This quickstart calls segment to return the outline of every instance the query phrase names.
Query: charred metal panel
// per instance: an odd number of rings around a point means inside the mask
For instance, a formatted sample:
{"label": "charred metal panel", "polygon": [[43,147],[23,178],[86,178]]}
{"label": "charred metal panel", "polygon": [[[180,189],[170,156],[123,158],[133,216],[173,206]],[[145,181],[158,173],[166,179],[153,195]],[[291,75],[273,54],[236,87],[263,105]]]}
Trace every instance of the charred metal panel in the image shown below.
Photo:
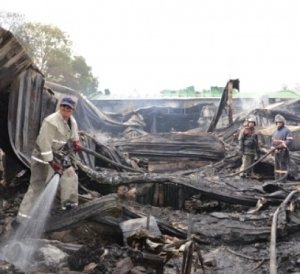
{"label": "charred metal panel", "polygon": [[26,53],[24,49],[10,32],[5,30],[0,27],[0,93],[5,92],[4,88],[9,86],[14,79],[23,71],[33,65],[32,61]]}
{"label": "charred metal panel", "polygon": [[15,152],[23,163],[28,167],[30,163],[30,157],[36,138],[38,134],[42,119],[49,114],[55,111],[57,100],[50,93],[43,89],[44,77],[38,72],[29,68],[20,74],[19,76],[14,82],[13,88],[10,93],[9,100],[8,123],[8,128],[10,140],[11,143]]}
{"label": "charred metal panel", "polygon": [[114,146],[120,151],[128,153],[131,156],[146,159],[149,161],[162,161],[175,162],[179,160],[184,161],[217,161],[221,159],[225,156],[225,149],[223,144],[216,136],[207,134],[203,135],[203,134],[192,135],[184,133],[171,133],[167,134],[162,134],[153,136],[149,135],[140,136],[136,138],[132,138],[130,141],[122,142],[122,140],[114,142]]}
{"label": "charred metal panel", "polygon": [[45,86],[55,93],[56,97],[60,98],[61,97],[67,95],[75,96],[77,98],[76,111],[73,113],[76,119],[80,130],[94,133],[94,132],[99,130],[116,134],[125,129],[127,127],[123,123],[118,121],[111,117],[110,117],[94,106],[93,104],[83,97],[77,92],[69,88],[50,82],[46,82]]}
{"label": "charred metal panel", "polygon": [[[0,126],[1,130],[0,145],[8,156],[12,159],[19,161],[28,166],[28,161],[22,153],[18,153],[23,150],[24,145],[29,142],[30,138],[27,134],[29,131],[31,134],[31,129],[28,129],[26,122],[26,117],[28,117],[28,110],[26,113],[21,111],[22,105],[27,102],[23,99],[23,94],[19,94],[20,91],[26,94],[26,90],[42,87],[39,82],[35,87],[28,83],[30,79],[25,76],[27,71],[31,71],[33,75],[39,75],[40,79],[43,79],[42,74],[37,70],[32,61],[26,53],[24,49],[10,32],[9,32],[0,27],[0,103],[1,107],[0,116]],[[22,120],[17,117],[21,115],[25,115]],[[34,104],[28,104],[30,109]],[[27,80],[21,80],[27,78]],[[39,80],[40,83],[43,80]],[[30,97],[26,99],[31,99]]]}

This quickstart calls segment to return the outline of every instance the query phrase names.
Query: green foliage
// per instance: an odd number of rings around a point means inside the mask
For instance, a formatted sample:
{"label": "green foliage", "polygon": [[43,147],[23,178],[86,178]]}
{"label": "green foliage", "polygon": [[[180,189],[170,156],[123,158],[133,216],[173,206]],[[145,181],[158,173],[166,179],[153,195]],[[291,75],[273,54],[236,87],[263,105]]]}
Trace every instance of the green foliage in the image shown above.
{"label": "green foliage", "polygon": [[169,90],[167,89],[160,92],[163,95],[161,96],[174,97],[194,97],[198,96],[198,94],[195,90],[194,86],[190,86],[183,89],[175,90]]}
{"label": "green foliage", "polygon": [[213,86],[208,90],[203,90],[202,95],[203,93],[203,97],[221,97],[224,89],[224,87]]}
{"label": "green foliage", "polygon": [[59,28],[49,25],[45,25],[38,23],[25,23],[20,26],[18,30],[17,34],[26,50],[33,59],[36,65],[47,75],[48,63],[51,59],[57,55],[63,55],[67,56],[71,59],[71,42],[66,34],[62,32]]}
{"label": "green foliage", "polygon": [[74,56],[74,58],[71,63],[72,70],[74,73],[74,80],[72,84],[71,83],[71,87],[79,87],[79,90],[85,90],[85,94],[88,95],[93,93],[97,91],[98,83],[98,79],[93,76],[92,72],[91,67],[87,65],[85,59],[81,56]]}
{"label": "green foliage", "polygon": [[57,27],[50,25],[46,25],[39,23],[24,22],[24,17],[15,13],[7,13],[1,12],[0,25],[12,31],[16,36],[24,47],[35,63],[45,76],[47,80],[69,87],[81,92],[87,96],[97,91],[98,87],[98,79],[93,76],[91,67],[87,65],[85,58],[81,56],[72,56],[72,43],[67,34],[62,31]]}

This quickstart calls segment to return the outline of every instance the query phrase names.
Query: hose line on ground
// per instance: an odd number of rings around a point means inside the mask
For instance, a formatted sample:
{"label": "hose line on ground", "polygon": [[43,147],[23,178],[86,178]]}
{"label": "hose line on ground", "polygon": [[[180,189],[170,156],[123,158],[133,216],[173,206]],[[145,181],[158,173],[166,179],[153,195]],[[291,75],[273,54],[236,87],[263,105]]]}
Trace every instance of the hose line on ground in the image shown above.
{"label": "hose line on ground", "polygon": [[81,147],[81,150],[98,158],[115,166],[133,172],[143,173],[142,172],[141,170],[137,170],[123,165],[114,161],[92,150],[85,147]]}
{"label": "hose line on ground", "polygon": [[276,149],[277,148],[272,148],[270,151],[263,156],[261,157],[251,165],[244,169],[234,173],[224,176],[225,177],[232,177],[244,172],[252,168],[257,164],[267,157],[269,155],[275,151]]}

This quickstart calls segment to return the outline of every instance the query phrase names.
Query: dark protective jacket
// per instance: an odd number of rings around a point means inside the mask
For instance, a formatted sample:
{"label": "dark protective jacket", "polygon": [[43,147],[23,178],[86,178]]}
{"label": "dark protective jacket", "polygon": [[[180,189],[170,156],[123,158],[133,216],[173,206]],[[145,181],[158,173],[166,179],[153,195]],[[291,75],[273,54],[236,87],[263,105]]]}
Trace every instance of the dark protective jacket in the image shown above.
{"label": "dark protective jacket", "polygon": [[291,132],[288,128],[284,127],[278,129],[278,128],[273,132],[272,137],[272,146],[276,148],[274,158],[275,158],[274,167],[274,176],[276,180],[280,179],[283,182],[285,182],[288,174],[289,162],[289,147],[293,141],[293,137]]}
{"label": "dark protective jacket", "polygon": [[283,127],[281,128],[277,129],[273,132],[272,137],[272,146],[276,147],[281,144],[283,144],[282,146],[282,150],[284,148],[289,148],[289,147],[293,140],[293,137],[291,132],[287,127]]}
{"label": "dark protective jacket", "polygon": [[246,155],[252,155],[259,154],[258,138],[256,132],[255,133],[255,128],[251,128],[247,126],[248,127],[243,128],[240,133],[239,136],[238,141],[239,139],[239,148],[241,152]]}

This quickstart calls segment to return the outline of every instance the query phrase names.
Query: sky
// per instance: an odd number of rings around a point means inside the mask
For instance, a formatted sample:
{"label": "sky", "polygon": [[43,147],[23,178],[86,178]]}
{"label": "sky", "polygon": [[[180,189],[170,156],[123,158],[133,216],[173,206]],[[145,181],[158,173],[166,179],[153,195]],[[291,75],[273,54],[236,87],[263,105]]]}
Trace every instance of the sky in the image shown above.
{"label": "sky", "polygon": [[240,79],[241,92],[261,94],[266,92],[278,90],[285,86],[292,88],[300,88],[300,1],[296,0],[153,0],[100,0],[72,1],[53,0],[49,1],[25,0],[27,1],[11,0],[1,3],[1,10],[24,14],[29,21],[55,25],[68,34],[73,43],[74,54],[83,56],[99,81],[99,90],[109,89],[113,95],[132,96],[151,96],[164,89],[178,89],[193,86],[199,91],[215,86],[224,86],[229,79]]}

